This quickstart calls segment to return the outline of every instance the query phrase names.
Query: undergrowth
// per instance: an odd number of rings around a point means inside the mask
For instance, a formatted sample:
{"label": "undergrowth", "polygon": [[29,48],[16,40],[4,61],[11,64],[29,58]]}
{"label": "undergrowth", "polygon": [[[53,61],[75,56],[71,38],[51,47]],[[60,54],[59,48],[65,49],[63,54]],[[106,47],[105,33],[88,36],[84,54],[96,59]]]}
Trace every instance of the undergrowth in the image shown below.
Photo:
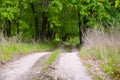
{"label": "undergrowth", "polygon": [[7,61],[13,58],[15,56],[13,55],[26,54],[37,51],[46,51],[54,49],[54,48],[60,44],[59,42],[52,42],[38,43],[25,43],[19,42],[21,43],[17,43],[7,42],[9,43],[1,44],[0,45],[0,60],[5,61]]}
{"label": "undergrowth", "polygon": [[100,65],[104,72],[105,72],[115,77],[116,78],[120,79],[120,38],[119,31],[114,30],[110,30],[112,31],[108,33],[102,30],[103,31],[99,30],[92,30],[88,31],[86,36],[84,38],[84,45],[81,49],[80,54],[81,57],[86,58],[91,58],[95,60],[99,60],[103,62],[103,64],[100,64]]}

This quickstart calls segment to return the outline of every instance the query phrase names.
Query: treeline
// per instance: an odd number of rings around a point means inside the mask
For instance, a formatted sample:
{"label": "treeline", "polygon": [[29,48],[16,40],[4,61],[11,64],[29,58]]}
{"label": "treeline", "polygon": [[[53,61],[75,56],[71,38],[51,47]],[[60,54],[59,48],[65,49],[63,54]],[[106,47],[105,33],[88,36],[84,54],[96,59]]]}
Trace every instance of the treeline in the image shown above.
{"label": "treeline", "polygon": [[110,23],[114,21],[116,24],[119,23],[120,19],[119,21],[120,16],[119,5],[120,1],[118,0],[116,0],[116,2],[113,0],[0,0],[0,28],[1,36],[8,37],[17,36],[21,36],[22,40],[25,41],[30,41],[32,40],[45,42],[43,41],[47,40],[51,41],[57,38],[63,41],[66,41],[76,36],[79,36],[80,40],[80,44],[84,43],[82,42],[82,38],[84,32],[85,33],[87,29],[87,28],[99,26],[97,25],[103,25],[104,27],[108,27],[108,25],[112,25]]}

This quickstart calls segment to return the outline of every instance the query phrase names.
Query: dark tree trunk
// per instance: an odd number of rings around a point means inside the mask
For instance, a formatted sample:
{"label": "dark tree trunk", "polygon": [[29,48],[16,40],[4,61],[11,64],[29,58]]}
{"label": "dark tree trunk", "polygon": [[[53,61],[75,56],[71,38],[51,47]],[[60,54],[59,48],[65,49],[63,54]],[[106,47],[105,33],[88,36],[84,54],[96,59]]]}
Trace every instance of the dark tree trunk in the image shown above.
{"label": "dark tree trunk", "polygon": [[17,25],[17,35],[19,35],[20,29],[19,28],[20,24],[19,23],[19,18],[16,23]]}
{"label": "dark tree trunk", "polygon": [[7,37],[10,37],[11,35],[11,21],[9,20],[7,20]]}
{"label": "dark tree trunk", "polygon": [[44,41],[46,34],[46,29],[48,21],[47,22],[47,17],[45,12],[43,12],[42,15],[42,20],[43,18],[42,22],[42,26],[41,37],[42,43]]}
{"label": "dark tree trunk", "polygon": [[35,17],[35,40],[37,41],[39,38],[39,30],[38,25],[39,27],[38,23],[38,19],[39,18]]}
{"label": "dark tree trunk", "polygon": [[[49,26],[48,17],[46,12],[44,10],[42,13],[42,22],[41,35],[41,39],[42,43],[45,39],[46,38],[48,37],[46,35],[48,34],[46,32],[48,27],[46,26]],[[43,0],[42,7],[42,8],[46,9],[49,4],[49,2],[52,0]]]}
{"label": "dark tree trunk", "polygon": [[36,14],[34,5],[35,4],[31,3],[31,8],[33,13],[35,17],[34,18],[35,24],[34,22],[35,26],[35,41],[38,41],[39,37],[39,28],[38,21],[38,17],[34,14]]}
{"label": "dark tree trunk", "polygon": [[20,27],[19,29],[20,25],[19,20],[21,19],[22,11],[23,6],[22,5],[23,0],[19,0],[19,6],[18,6],[20,10],[19,13],[20,14],[16,22],[17,27],[17,31],[16,34],[19,35],[20,31]]}
{"label": "dark tree trunk", "polygon": [[54,40],[55,36],[55,31],[54,33],[53,29],[50,28],[50,22],[48,21],[47,23],[47,27],[46,38],[51,41]]}
{"label": "dark tree trunk", "polygon": [[82,27],[82,22],[80,18],[80,13],[78,11],[78,19],[79,31],[79,41],[81,46],[83,43],[82,36],[83,38]]}
{"label": "dark tree trunk", "polygon": [[[20,16],[19,16],[16,22],[16,27],[17,25],[16,30],[17,28],[16,34],[19,35],[19,26],[20,26],[19,22]],[[19,6],[18,6],[20,10],[19,12],[21,16],[21,2],[23,1],[19,0]]]}
{"label": "dark tree trunk", "polygon": [[87,33],[87,31],[89,27],[90,26],[86,25],[88,22],[88,21],[87,17],[82,18],[84,19],[83,22],[84,26],[83,29],[83,34],[86,35]]}
{"label": "dark tree trunk", "polygon": [[50,24],[49,22],[47,28],[46,37],[49,41],[52,33],[50,29]]}

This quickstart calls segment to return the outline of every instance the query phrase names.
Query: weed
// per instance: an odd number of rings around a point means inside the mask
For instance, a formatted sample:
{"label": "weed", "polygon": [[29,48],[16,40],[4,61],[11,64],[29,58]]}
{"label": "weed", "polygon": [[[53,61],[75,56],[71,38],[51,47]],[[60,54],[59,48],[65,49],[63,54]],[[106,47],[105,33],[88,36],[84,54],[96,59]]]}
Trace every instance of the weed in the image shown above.
{"label": "weed", "polygon": [[47,62],[47,64],[51,64],[55,61],[57,57],[60,52],[61,51],[57,50],[56,51],[52,53],[52,54]]}
{"label": "weed", "polygon": [[120,69],[119,71],[120,66],[116,66],[119,65],[120,59],[120,36],[118,35],[119,33],[119,31],[112,30],[108,33],[103,30],[91,30],[89,31],[88,31],[86,36],[84,38],[84,47],[82,47],[80,53],[81,53],[80,56],[86,58],[92,58],[96,60],[101,60],[104,64],[103,66],[102,64],[102,69],[107,73],[117,77],[119,74],[116,75],[115,73],[118,72],[116,73],[120,73]]}
{"label": "weed", "polygon": [[98,80],[103,80],[98,74],[94,74],[94,75],[97,79]]}

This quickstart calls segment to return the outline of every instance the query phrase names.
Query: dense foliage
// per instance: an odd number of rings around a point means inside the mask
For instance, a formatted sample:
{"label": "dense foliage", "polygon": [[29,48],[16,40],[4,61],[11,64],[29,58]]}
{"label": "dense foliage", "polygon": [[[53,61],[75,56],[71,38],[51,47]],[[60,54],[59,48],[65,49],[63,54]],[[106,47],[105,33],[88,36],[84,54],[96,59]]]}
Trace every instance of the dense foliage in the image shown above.
{"label": "dense foliage", "polygon": [[0,0],[0,28],[1,36],[8,37],[17,36],[21,38],[21,40],[29,42],[33,40],[38,41],[43,41],[47,40],[51,41],[57,39],[64,41],[70,40],[70,38],[72,38],[76,36],[79,36],[80,40],[81,45],[82,43],[82,38],[81,38],[88,28],[93,28],[102,24],[103,25],[106,27],[106,25],[110,25],[111,22],[113,22],[113,20],[117,20],[114,22],[119,22],[119,7],[120,1],[118,0],[114,1],[114,0],[71,0]]}
{"label": "dense foliage", "polygon": [[115,7],[119,7],[120,9],[120,1],[118,0],[116,0],[115,3]]}

